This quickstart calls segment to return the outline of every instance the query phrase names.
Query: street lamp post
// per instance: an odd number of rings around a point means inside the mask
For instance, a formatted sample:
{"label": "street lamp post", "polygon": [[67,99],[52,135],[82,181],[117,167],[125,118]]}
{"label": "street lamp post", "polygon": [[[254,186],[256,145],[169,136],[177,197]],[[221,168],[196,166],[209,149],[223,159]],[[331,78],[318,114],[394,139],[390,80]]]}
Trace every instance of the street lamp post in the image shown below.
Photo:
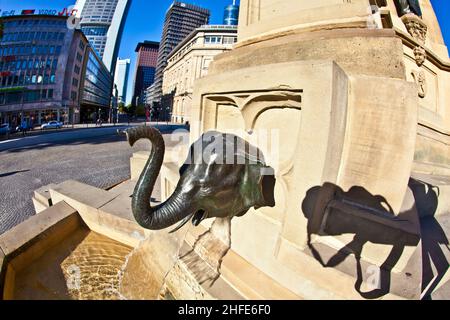
{"label": "street lamp post", "polygon": [[[166,123],[168,126],[170,115],[171,117],[171,113],[169,112],[170,108],[168,107],[166,107],[166,113],[165,111],[166,119]],[[169,115],[169,117],[166,116]]]}
{"label": "street lamp post", "polygon": [[75,100],[73,96],[72,98],[72,129],[74,128],[75,116]]}

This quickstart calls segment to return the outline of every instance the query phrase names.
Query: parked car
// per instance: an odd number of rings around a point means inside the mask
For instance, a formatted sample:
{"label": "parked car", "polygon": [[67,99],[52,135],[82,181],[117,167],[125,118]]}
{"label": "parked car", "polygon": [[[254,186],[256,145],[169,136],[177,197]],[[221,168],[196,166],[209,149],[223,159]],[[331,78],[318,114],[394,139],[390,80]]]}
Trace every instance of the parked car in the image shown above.
{"label": "parked car", "polygon": [[9,135],[9,134],[11,131],[11,129],[8,123],[4,123],[6,124],[1,124],[0,127],[0,135]]}
{"label": "parked car", "polygon": [[61,122],[55,121],[51,121],[47,123],[41,125],[41,129],[43,130],[48,129],[58,129],[62,128],[63,124]]}

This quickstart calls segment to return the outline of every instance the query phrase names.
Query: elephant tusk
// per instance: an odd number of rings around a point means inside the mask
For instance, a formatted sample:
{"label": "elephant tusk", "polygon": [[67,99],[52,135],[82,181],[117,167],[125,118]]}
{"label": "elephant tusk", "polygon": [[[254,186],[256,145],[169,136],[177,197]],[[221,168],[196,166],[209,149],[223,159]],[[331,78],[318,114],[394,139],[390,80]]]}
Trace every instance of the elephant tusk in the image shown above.
{"label": "elephant tusk", "polygon": [[187,223],[191,218],[194,214],[195,213],[193,213],[189,215],[184,218],[177,227],[170,231],[169,233],[173,233],[177,231]]}

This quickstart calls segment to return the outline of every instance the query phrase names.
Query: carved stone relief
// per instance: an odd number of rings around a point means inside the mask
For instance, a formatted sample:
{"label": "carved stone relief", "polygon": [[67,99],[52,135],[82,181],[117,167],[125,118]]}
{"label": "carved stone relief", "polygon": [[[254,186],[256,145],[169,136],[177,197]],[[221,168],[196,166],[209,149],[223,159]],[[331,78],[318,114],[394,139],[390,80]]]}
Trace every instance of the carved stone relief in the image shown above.
{"label": "carved stone relief", "polygon": [[[281,218],[280,214],[284,211],[287,205],[282,195],[286,194],[288,188],[289,174],[293,168],[295,157],[294,151],[295,147],[286,142],[272,141],[290,135],[294,138],[300,129],[302,102],[302,90],[281,89],[252,92],[241,92],[207,95],[203,102],[202,119],[203,125],[202,132],[213,129],[235,134],[250,142],[257,144],[267,158],[266,161],[275,168],[277,180],[276,191],[276,208],[261,209],[262,213],[266,211],[269,216]],[[266,131],[275,131],[275,138],[271,132]],[[279,119],[275,123],[273,119]]]}
{"label": "carved stone relief", "polygon": [[418,94],[420,98],[425,98],[425,97],[427,93],[427,86],[425,72],[421,70],[420,71],[416,70],[415,70],[411,73],[414,79],[414,80],[418,87]]}
{"label": "carved stone relief", "polygon": [[426,52],[424,48],[425,43],[427,34],[427,26],[421,18],[414,14],[410,13],[405,15],[401,18],[409,34],[417,41],[419,45],[414,48],[414,52],[416,63],[419,67],[425,62],[426,58]]}

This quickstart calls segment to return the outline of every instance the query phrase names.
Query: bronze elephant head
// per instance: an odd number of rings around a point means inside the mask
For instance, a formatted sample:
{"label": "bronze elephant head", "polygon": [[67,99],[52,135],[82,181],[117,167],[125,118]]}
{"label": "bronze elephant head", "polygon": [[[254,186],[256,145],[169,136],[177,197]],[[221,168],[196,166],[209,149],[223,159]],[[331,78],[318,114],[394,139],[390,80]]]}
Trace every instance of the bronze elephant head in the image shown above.
{"label": "bronze elephant head", "polygon": [[132,199],[132,211],[136,220],[142,227],[154,230],[166,228],[180,222],[175,231],[191,219],[193,224],[197,225],[206,218],[243,216],[251,207],[275,206],[273,192],[275,181],[272,168],[266,166],[262,152],[238,136],[212,131],[203,134],[196,142],[191,145],[187,159],[180,169],[180,179],[172,195],[164,202],[154,207],[150,205],[151,194],[164,159],[165,145],[161,133],[153,127],[142,126],[125,130],[129,144],[133,146],[136,141],[143,138],[149,139],[152,144],[151,153],[137,182]]}

